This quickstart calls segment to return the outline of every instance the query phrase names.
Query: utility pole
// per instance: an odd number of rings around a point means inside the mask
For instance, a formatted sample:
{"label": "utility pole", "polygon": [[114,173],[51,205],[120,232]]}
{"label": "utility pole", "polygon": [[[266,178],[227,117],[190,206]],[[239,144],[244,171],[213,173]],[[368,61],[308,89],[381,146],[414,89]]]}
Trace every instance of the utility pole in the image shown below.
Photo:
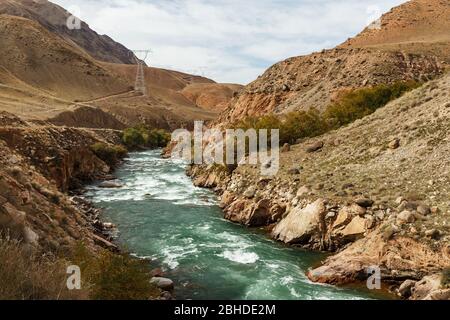
{"label": "utility pole", "polygon": [[[137,67],[135,86],[135,91],[141,93],[143,97],[144,96],[147,96],[147,90],[145,80],[145,62],[148,56],[151,52],[151,50],[133,50],[134,55],[134,59],[136,63]],[[138,56],[138,55],[143,58],[141,60]]]}

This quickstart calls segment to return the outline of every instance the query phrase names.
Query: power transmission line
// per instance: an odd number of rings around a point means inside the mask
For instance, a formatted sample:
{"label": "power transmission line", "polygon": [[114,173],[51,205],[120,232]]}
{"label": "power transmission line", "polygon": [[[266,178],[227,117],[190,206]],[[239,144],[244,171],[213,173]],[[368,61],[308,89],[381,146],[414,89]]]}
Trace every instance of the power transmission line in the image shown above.
{"label": "power transmission line", "polygon": [[[140,93],[144,96],[147,96],[147,89],[145,79],[145,62],[148,57],[148,55],[153,52],[150,50],[133,50],[134,55],[134,59],[136,63],[137,67],[136,77],[135,84],[135,88],[134,86],[135,91]],[[144,59],[140,59],[136,56],[139,55]]]}

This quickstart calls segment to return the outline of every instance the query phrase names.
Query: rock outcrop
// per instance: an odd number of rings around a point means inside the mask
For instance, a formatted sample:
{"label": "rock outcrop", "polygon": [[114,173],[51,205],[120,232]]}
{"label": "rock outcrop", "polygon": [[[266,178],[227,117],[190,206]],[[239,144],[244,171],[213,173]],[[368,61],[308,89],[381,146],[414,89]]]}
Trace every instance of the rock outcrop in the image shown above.
{"label": "rock outcrop", "polygon": [[49,126],[38,127],[17,121],[16,117],[3,113],[0,118],[7,126],[0,127],[0,233],[6,232],[11,238],[22,240],[25,245],[48,252],[62,252],[82,240],[87,247],[95,251],[98,246],[113,250],[118,248],[101,234],[102,227],[98,227],[99,212],[83,200],[69,197],[66,192],[73,188],[80,187],[82,183],[104,176],[112,169],[90,150],[91,145],[96,142],[119,144],[118,132],[102,130],[73,129]]}
{"label": "rock outcrop", "polygon": [[311,237],[320,237],[313,242],[323,242],[326,231],[325,219],[326,209],[325,200],[320,199],[304,208],[297,207],[291,210],[287,217],[282,220],[277,224],[272,233],[272,236],[276,239],[289,244],[305,244],[311,241]]}

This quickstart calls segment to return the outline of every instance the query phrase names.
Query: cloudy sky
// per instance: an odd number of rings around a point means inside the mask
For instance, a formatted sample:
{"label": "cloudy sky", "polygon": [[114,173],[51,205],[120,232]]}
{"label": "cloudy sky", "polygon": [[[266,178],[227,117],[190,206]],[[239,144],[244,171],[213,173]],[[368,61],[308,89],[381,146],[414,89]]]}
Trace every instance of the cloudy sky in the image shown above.
{"label": "cloudy sky", "polygon": [[306,54],[326,48],[331,48],[356,34],[372,21],[376,20],[382,13],[406,0],[75,0],[50,0],[61,5],[78,16],[99,33],[106,34],[131,49],[150,49],[154,52],[146,62],[153,66],[167,68],[207,76],[219,82],[246,83],[253,81],[271,65],[288,57]]}

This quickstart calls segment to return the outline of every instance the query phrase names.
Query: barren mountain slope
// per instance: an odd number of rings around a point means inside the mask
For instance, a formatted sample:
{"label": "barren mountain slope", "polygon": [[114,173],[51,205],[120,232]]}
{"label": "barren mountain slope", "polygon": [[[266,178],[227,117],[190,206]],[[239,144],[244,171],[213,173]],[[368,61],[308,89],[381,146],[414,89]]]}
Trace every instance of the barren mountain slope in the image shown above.
{"label": "barren mountain slope", "polygon": [[181,93],[187,98],[195,104],[202,108],[208,110],[219,111],[223,111],[227,106],[229,101],[241,90],[242,90],[243,86],[234,84],[215,84],[195,83],[197,84],[192,84],[183,89]]}
{"label": "barren mountain slope", "polygon": [[450,65],[450,2],[446,0],[413,0],[393,9],[382,17],[381,22],[381,28],[367,28],[357,36],[345,42],[341,47],[346,48],[380,47],[384,49],[397,50],[419,53],[431,52]]}
{"label": "barren mountain slope", "polygon": [[53,3],[46,0],[2,0],[0,3],[0,14],[4,13],[10,15],[24,17],[38,22],[51,32],[59,35],[68,41],[84,50],[96,59],[103,61],[118,63],[135,64],[134,54],[124,46],[116,42],[106,35],[100,35],[91,29],[86,23],[82,22],[80,30],[70,30],[67,26],[67,19],[72,15],[61,7]]}
{"label": "barren mountain slope", "polygon": [[[382,30],[367,30],[346,44],[332,50],[326,50],[306,56],[290,58],[273,66],[255,81],[244,88],[241,94],[230,102],[230,106],[221,118],[221,122],[232,122],[245,116],[258,115],[273,112],[283,112],[308,109],[314,107],[322,109],[332,101],[336,94],[345,89],[362,87],[382,83],[391,83],[396,81],[409,79],[424,80],[440,75],[447,66],[447,60],[450,55],[450,30],[448,26],[450,19],[448,1],[432,1],[414,0],[396,8],[394,12],[383,16]],[[365,38],[373,39],[366,34],[380,35],[371,42]],[[410,44],[416,40],[419,44]]]}
{"label": "barren mountain slope", "polygon": [[85,53],[68,44],[60,37],[43,28],[39,23],[23,18],[12,16],[0,15],[0,59],[1,73],[7,72],[11,78],[15,78],[50,95],[65,99],[88,99],[114,92],[126,91],[129,87],[125,80],[107,71],[102,65]]}
{"label": "barren mountain slope", "polygon": [[[225,100],[231,98],[228,87],[216,84],[210,79],[178,72],[153,68],[145,68],[145,77],[148,96],[142,96],[133,91],[137,69],[136,65],[117,64],[102,62],[94,59],[79,47],[56,34],[49,31],[37,22],[18,16],[0,15],[0,40],[2,44],[0,51],[0,109],[17,114],[27,119],[47,120],[59,125],[87,127],[103,127],[117,129],[143,122],[174,129],[191,123],[195,120],[210,120],[215,118],[217,114],[215,103],[223,104]],[[201,108],[181,93],[186,86],[196,83],[208,84],[209,94],[217,94],[220,98],[212,101],[208,106]]]}

